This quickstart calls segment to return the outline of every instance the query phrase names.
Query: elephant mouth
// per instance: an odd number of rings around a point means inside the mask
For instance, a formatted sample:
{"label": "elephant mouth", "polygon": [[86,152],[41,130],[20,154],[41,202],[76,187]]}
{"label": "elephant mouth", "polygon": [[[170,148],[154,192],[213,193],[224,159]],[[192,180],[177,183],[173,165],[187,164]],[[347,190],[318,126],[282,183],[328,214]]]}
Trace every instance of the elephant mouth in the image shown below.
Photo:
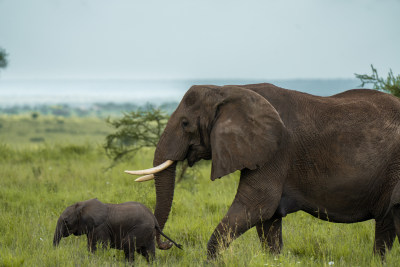
{"label": "elephant mouth", "polygon": [[194,164],[202,159],[208,160],[211,159],[211,151],[210,151],[206,148],[204,146],[198,145],[191,145],[189,149],[186,158],[190,167],[192,167]]}

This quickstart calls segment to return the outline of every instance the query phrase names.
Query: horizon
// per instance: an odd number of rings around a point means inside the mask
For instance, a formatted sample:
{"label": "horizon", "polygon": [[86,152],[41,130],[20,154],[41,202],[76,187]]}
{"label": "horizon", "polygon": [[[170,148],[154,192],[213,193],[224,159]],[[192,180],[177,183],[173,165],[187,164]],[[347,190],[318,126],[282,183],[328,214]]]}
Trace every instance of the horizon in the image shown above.
{"label": "horizon", "polygon": [[[167,102],[179,102],[187,90],[194,84],[213,84],[217,85],[238,84],[260,83],[260,81],[252,80],[225,80],[221,79],[215,80],[192,80],[188,79],[172,80],[91,80],[58,79],[42,80],[38,79],[36,80],[0,80],[0,107],[4,107],[28,105],[57,104],[75,104],[87,105],[95,103],[106,103],[110,102],[117,103],[150,103],[159,104]],[[359,88],[360,82],[354,78],[352,79],[296,79],[266,80],[264,81],[286,89],[295,90],[315,95],[326,96],[335,94],[350,89]]]}

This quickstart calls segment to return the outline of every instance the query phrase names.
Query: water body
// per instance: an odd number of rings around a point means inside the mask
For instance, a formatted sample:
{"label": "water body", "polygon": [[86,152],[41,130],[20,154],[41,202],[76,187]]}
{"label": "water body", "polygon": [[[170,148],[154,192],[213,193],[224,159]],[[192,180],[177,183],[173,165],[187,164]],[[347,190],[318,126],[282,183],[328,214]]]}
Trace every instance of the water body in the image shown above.
{"label": "water body", "polygon": [[357,79],[339,79],[319,80],[315,79],[293,80],[180,80],[0,80],[0,106],[2,107],[31,105],[32,106],[48,104],[90,105],[96,103],[133,103],[138,105],[148,103],[160,104],[166,102],[179,102],[185,93],[192,85],[199,84],[212,84],[216,85],[237,84],[244,84],[268,82],[284,88],[291,89],[322,96],[329,96],[350,89],[358,88],[360,83]]}

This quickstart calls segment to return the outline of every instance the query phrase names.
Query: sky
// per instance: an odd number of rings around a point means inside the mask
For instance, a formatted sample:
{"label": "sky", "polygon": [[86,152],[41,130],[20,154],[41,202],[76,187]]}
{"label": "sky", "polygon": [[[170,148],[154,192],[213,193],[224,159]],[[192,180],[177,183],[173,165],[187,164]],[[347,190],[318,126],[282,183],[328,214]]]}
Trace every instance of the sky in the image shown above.
{"label": "sky", "polygon": [[175,1],[148,0],[144,1],[132,0],[0,0],[0,44],[9,54],[9,67],[0,71],[0,79],[311,79],[354,78],[354,73],[371,73],[370,63],[384,75],[391,68],[394,73],[400,73],[400,0],[249,0],[243,1],[231,0]]}

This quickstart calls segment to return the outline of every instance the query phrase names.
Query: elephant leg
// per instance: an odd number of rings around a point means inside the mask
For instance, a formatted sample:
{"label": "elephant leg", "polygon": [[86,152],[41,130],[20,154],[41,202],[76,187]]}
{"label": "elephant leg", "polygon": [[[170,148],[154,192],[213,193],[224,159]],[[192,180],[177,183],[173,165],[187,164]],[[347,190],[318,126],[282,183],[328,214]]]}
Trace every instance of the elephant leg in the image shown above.
{"label": "elephant leg", "polygon": [[208,259],[214,259],[221,248],[227,248],[234,239],[238,237],[252,227],[251,223],[248,218],[246,209],[239,201],[235,200],[225,216],[221,221],[214,231],[209,240],[207,246]]}
{"label": "elephant leg", "polygon": [[154,260],[155,258],[155,243],[154,238],[153,236],[152,241],[148,249],[147,248],[147,253],[148,253],[150,257],[150,261]]}
{"label": "elephant leg", "polygon": [[274,216],[269,220],[264,221],[256,224],[257,232],[261,242],[264,248],[272,252],[273,253],[279,254],[283,246],[282,235],[282,217],[278,217]]}
{"label": "elephant leg", "polygon": [[97,242],[97,240],[93,232],[89,232],[87,235],[87,247],[90,252],[95,253],[95,252],[97,248],[96,244]]}
{"label": "elephant leg", "polygon": [[133,262],[135,257],[134,252],[135,254],[135,250],[131,249],[129,246],[125,246],[123,250],[125,255],[126,260],[130,261],[128,262]]}
{"label": "elephant leg", "polygon": [[122,246],[125,256],[126,260],[130,261],[128,262],[133,262],[135,257],[134,258],[135,250],[135,245],[134,238],[131,238],[129,236]]}
{"label": "elephant leg", "polygon": [[[235,199],[232,205],[225,216],[221,221],[214,231],[209,240],[207,245],[207,249],[208,259],[211,260],[215,259],[220,249],[229,247],[230,243],[251,228],[257,224],[260,220],[260,213],[255,209],[250,209],[240,202],[239,200]],[[273,215],[272,211],[269,217]]]}
{"label": "elephant leg", "polygon": [[395,224],[394,221],[393,216],[390,214],[381,220],[376,220],[375,231],[374,254],[378,254],[382,257],[384,257],[387,248],[389,251],[392,247],[396,234]]}
{"label": "elephant leg", "polygon": [[208,259],[211,260],[215,258],[220,248],[227,248],[232,241],[251,228],[262,221],[267,221],[272,218],[279,204],[282,193],[282,183],[278,176],[273,173],[280,170],[275,165],[271,165],[262,172],[258,171],[242,170],[237,193],[233,202],[227,213],[216,228],[208,241],[207,248]]}
{"label": "elephant leg", "polygon": [[392,208],[393,219],[395,227],[395,231],[399,241],[400,243],[400,206],[396,205]]}
{"label": "elephant leg", "polygon": [[149,264],[155,257],[155,246],[153,251],[151,248],[150,248],[143,247],[137,250],[137,252],[146,258],[146,260]]}
{"label": "elephant leg", "polygon": [[147,262],[149,263],[155,259],[155,243],[154,238],[155,240],[154,234],[151,238],[151,242],[144,245],[138,248],[136,248],[136,251],[140,254],[145,257]]}

